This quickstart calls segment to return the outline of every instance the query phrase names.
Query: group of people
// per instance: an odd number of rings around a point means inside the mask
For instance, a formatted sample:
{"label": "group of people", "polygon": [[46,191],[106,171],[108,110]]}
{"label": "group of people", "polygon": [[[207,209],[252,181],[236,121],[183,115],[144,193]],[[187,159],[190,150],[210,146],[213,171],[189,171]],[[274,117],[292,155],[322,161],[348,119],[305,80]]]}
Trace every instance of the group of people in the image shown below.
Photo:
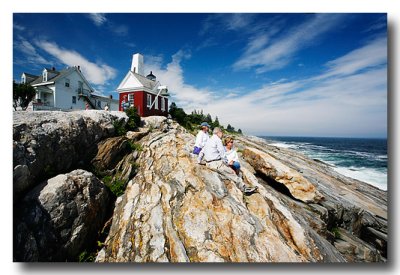
{"label": "group of people", "polygon": [[[200,123],[201,128],[197,135],[193,151],[193,155],[198,155],[197,160],[198,164],[205,162],[206,166],[213,169],[218,170],[229,176],[237,185],[239,189],[247,195],[254,193],[257,189],[257,188],[246,186],[240,176],[240,164],[237,152],[233,147],[234,140],[231,136],[226,138],[222,142],[223,132],[218,126],[213,129],[213,134],[210,138],[208,132],[211,127],[207,122]],[[233,173],[236,177],[231,177]]]}

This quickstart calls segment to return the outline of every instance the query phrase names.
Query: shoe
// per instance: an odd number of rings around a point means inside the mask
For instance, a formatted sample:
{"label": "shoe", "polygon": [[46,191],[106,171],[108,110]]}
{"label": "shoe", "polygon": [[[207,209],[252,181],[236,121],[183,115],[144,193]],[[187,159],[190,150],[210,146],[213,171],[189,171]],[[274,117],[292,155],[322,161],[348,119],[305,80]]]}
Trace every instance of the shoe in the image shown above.
{"label": "shoe", "polygon": [[256,192],[258,188],[259,187],[246,187],[244,190],[245,195],[249,195]]}

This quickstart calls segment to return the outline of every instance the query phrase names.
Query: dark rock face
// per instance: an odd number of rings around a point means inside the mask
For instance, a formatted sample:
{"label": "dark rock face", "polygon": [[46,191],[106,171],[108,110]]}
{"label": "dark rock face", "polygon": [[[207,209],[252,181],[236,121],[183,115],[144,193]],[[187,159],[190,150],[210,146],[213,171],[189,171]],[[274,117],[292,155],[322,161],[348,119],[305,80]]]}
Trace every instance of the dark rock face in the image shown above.
{"label": "dark rock face", "polygon": [[126,114],[119,112],[108,112],[100,111],[90,110],[66,113],[64,112],[14,112],[13,129],[13,135],[14,201],[30,188],[38,181],[47,179],[60,173],[64,173],[69,171],[73,168],[88,162],[96,155],[97,143],[105,138],[110,137],[114,132],[113,122],[117,120],[127,120]]}
{"label": "dark rock face", "polygon": [[109,200],[108,190],[103,185],[92,173],[82,170],[75,170],[67,174],[62,174],[48,180],[29,192],[14,211],[14,261],[57,261],[74,260],[88,242],[94,238],[103,224]]}
{"label": "dark rock face", "polygon": [[122,159],[130,150],[130,147],[128,141],[125,137],[112,137],[114,138],[109,138],[103,141],[98,144],[98,149],[97,154],[91,162],[97,170],[101,171],[113,169]]}

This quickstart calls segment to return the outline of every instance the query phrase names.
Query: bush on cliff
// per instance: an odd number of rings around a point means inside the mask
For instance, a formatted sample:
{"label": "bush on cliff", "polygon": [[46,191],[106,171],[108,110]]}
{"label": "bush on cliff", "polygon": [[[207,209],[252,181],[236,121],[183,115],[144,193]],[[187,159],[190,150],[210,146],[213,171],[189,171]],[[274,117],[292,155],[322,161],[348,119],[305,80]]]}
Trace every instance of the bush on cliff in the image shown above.
{"label": "bush on cliff", "polygon": [[141,122],[141,119],[137,111],[136,107],[131,107],[125,110],[125,111],[128,117],[128,121],[126,123],[123,121],[116,121],[113,123],[116,133],[117,136],[121,136],[125,135],[128,131],[132,131],[139,127]]}

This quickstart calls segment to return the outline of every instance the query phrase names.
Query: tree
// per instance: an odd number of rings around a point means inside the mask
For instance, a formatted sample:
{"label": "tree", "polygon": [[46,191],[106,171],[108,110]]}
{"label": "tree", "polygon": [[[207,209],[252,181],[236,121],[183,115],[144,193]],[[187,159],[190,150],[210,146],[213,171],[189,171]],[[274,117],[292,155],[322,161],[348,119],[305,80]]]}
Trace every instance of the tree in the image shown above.
{"label": "tree", "polygon": [[212,119],[210,114],[207,114],[205,121],[209,123],[212,123]]}
{"label": "tree", "polygon": [[35,97],[36,93],[35,89],[31,86],[27,84],[19,83],[19,84],[14,81],[13,82],[13,106],[15,111],[16,111],[18,106],[22,108],[22,110],[26,110],[29,104],[33,99]]}
{"label": "tree", "polygon": [[220,124],[217,115],[215,118],[214,124],[213,122],[214,126],[215,127],[220,127]]}
{"label": "tree", "polygon": [[240,134],[242,134],[242,131],[239,127],[238,132]]}
{"label": "tree", "polygon": [[170,108],[169,112],[172,118],[174,119],[180,124],[185,127],[188,126],[188,120],[187,115],[182,108],[178,108],[174,102],[172,102],[170,106]]}
{"label": "tree", "polygon": [[229,132],[234,132],[234,127],[233,127],[229,124],[228,123],[226,130]]}

